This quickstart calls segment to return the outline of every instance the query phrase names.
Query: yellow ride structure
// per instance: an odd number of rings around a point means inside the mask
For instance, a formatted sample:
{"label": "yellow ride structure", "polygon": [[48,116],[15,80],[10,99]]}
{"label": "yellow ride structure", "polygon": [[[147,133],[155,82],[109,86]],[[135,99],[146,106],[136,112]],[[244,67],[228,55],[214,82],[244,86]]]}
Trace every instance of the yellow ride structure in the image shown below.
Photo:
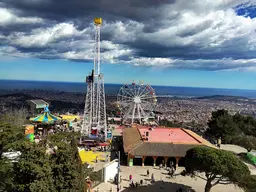
{"label": "yellow ride structure", "polygon": [[102,23],[102,18],[101,17],[98,17],[94,18],[94,24],[97,25],[101,25]]}

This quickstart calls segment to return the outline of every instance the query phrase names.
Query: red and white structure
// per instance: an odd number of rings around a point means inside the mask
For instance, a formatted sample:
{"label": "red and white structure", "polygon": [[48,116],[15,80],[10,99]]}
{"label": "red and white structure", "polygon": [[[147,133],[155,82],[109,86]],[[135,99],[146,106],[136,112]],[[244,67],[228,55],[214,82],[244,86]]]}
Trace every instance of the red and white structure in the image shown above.
{"label": "red and white structure", "polygon": [[102,18],[95,18],[94,23],[96,27],[95,34],[94,60],[94,67],[91,74],[86,78],[87,90],[85,104],[84,112],[83,121],[81,132],[84,135],[93,135],[99,137],[100,133],[104,133],[104,137],[106,141],[107,135],[107,130],[106,109],[105,96],[104,83],[104,79],[103,75],[100,71],[100,28],[102,24]]}

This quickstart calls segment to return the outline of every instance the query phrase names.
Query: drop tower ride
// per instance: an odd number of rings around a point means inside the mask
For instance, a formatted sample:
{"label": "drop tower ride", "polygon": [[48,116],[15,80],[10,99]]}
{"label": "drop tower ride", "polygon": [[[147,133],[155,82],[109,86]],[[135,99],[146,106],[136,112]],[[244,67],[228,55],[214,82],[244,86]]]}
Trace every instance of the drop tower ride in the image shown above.
{"label": "drop tower ride", "polygon": [[94,57],[94,66],[92,71],[90,75],[86,77],[87,90],[86,95],[85,106],[84,111],[83,122],[81,131],[82,135],[94,136],[99,137],[100,135],[104,137],[105,141],[107,137],[107,132],[106,109],[105,97],[104,82],[104,77],[100,70],[100,28],[102,24],[102,18],[95,18],[94,21],[95,29],[96,27],[95,34]]}

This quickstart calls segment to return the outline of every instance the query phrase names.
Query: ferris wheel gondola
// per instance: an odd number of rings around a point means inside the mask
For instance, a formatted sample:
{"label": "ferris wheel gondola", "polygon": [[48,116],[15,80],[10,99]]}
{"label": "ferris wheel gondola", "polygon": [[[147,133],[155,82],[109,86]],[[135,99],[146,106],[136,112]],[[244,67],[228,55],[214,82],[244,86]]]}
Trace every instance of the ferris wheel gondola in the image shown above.
{"label": "ferris wheel gondola", "polygon": [[126,84],[122,86],[118,94],[117,101],[117,106],[121,112],[123,116],[123,122],[128,122],[133,123],[137,120],[140,124],[141,123],[143,119],[153,118],[152,112],[154,109],[156,105],[157,101],[154,89],[149,85],[144,85],[144,81],[140,81],[137,85],[134,81],[130,84]]}

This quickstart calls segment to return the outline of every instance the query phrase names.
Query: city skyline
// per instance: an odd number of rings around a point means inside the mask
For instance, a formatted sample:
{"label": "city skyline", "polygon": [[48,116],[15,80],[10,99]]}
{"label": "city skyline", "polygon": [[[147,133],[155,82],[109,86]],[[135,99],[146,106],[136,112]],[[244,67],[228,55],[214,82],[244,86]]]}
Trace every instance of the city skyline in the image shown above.
{"label": "city skyline", "polygon": [[71,3],[63,2],[60,6],[56,0],[49,0],[45,1],[39,0],[27,1],[3,0],[0,4],[0,79],[78,82],[84,82],[86,76],[92,70],[94,28],[93,23],[93,18],[99,16],[103,18],[103,24],[101,32],[102,70],[105,76],[105,83],[118,83],[122,84],[142,80],[152,85],[222,88],[241,89],[256,89],[256,11],[256,3],[252,0],[207,1],[203,4],[198,0],[189,3],[184,0],[177,1],[169,0],[161,3],[154,1],[122,1],[116,10],[114,1],[102,2],[89,2],[85,3],[81,0],[76,0]]}

